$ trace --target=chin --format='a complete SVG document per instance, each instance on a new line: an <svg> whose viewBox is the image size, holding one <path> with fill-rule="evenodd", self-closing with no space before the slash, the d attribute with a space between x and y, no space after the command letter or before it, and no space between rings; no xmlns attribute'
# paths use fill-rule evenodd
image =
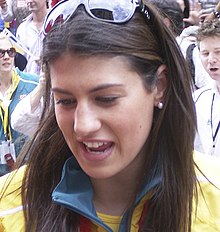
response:
<svg viewBox="0 0 220 232"><path fill-rule="evenodd" d="M97 169L96 170L92 169L94 170L83 169L84 171L90 178L95 179L100 179L98 180L110 178L114 176L115 174L111 172L112 173L107 172L107 170L106 169L102 169L101 167L101 170Z"/></svg>

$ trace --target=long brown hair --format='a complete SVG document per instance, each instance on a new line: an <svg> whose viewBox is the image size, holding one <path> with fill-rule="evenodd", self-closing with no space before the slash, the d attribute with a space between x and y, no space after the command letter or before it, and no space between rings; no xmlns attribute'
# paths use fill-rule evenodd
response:
<svg viewBox="0 0 220 232"><path fill-rule="evenodd" d="M119 55L126 56L130 61L131 67L139 73L146 88L150 89L156 82L156 71L160 64L167 65L167 88L164 99L164 107L162 111L155 108L154 120L149 138L149 150L146 156L146 172L150 169L149 178L153 178L159 173L162 180L153 191L146 216L141 231L174 232L181 232L190 231L193 194L196 180L192 155L195 130L195 114L190 85L190 77L186 67L184 59L172 34L164 25L160 17L153 7L145 2L150 18L145 17L138 10L129 22L122 24L113 24L99 21L92 18L85 13L83 8L79 7L73 17L63 24L55 26L45 38L42 57L47 81L47 96L45 96L45 111L39 128L26 153L28 154L27 169L23 183L23 203L25 207L26 231L54 232L67 231L77 231L79 224L79 216L64 207L54 204L51 198L51 193L59 181L63 165L67 158L73 156L65 141L56 121L50 89L50 64L64 53L67 52L83 56L108 55ZM76 188L78 183L73 183Z"/></svg>

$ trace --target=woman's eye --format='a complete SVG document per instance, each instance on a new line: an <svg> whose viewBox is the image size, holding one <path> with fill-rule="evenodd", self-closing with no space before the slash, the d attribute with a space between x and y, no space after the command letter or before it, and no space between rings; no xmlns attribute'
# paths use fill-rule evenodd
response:
<svg viewBox="0 0 220 232"><path fill-rule="evenodd" d="M56 100L56 104L61 104L63 106L72 106L76 104L76 101L73 99L58 99L60 100Z"/></svg>
<svg viewBox="0 0 220 232"><path fill-rule="evenodd" d="M117 96L105 96L103 97L96 97L95 100L101 103L106 104L111 104L115 102L118 98Z"/></svg>

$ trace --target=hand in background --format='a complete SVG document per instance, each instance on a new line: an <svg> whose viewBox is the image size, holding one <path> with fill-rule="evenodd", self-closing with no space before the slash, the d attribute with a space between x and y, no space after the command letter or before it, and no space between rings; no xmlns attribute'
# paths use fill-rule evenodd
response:
<svg viewBox="0 0 220 232"><path fill-rule="evenodd" d="M43 73L41 73L39 80L38 89L39 87L39 93L42 97L43 96L46 86L46 80Z"/></svg>
<svg viewBox="0 0 220 232"><path fill-rule="evenodd" d="M189 23L191 25L199 25L200 21L201 9L202 9L201 7L201 3L199 1L195 1L192 5L192 3L190 3L190 13L189 18L185 18L182 20L186 23Z"/></svg>

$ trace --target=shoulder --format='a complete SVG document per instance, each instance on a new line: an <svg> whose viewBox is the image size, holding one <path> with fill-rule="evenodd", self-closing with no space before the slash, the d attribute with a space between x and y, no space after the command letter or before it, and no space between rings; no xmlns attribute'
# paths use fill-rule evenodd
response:
<svg viewBox="0 0 220 232"><path fill-rule="evenodd" d="M30 23L31 20L32 22L32 15L30 15L28 16L22 20L22 21L17 28L16 36L18 36L21 32L23 32L21 33L26 32L27 27Z"/></svg>
<svg viewBox="0 0 220 232"><path fill-rule="evenodd" d="M18 29L25 26L30 23L33 19L33 18L32 14L29 14L25 19L24 17L21 23L20 23L17 29Z"/></svg>
<svg viewBox="0 0 220 232"><path fill-rule="evenodd" d="M214 232L220 231L220 200L219 202L220 196L220 171L219 166L220 162L220 158L201 154L202 153L194 152L194 158L195 164L198 166L199 170L197 170L198 186L198 204L196 209L193 215L194 219L193 220L193 226L192 231L205 231Z"/></svg>
<svg viewBox="0 0 220 232"><path fill-rule="evenodd" d="M202 173L198 172L199 180L202 176L202 181L204 181L203 176L205 175L210 181L220 188L220 171L219 167L220 161L220 157L219 157L208 155L203 154L199 152L195 151L194 154L194 160L196 164L201 170L204 175L200 174Z"/></svg>
<svg viewBox="0 0 220 232"><path fill-rule="evenodd" d="M22 203L21 196L21 190L22 180L25 172L26 166L24 166L19 169L4 176L0 177L0 190L1 188L0 195L0 227L1 231L22 231L22 229L24 225L24 220Z"/></svg>
<svg viewBox="0 0 220 232"><path fill-rule="evenodd" d="M8 174L1 177L0 178L0 211L2 214L2 209L4 208L3 199L5 199L12 193L16 192L17 193L21 191L19 190L21 186L24 175L26 168L26 166L25 165L20 168Z"/></svg>
<svg viewBox="0 0 220 232"><path fill-rule="evenodd" d="M17 37L20 33L24 32L25 29L27 25L27 21L25 20L21 22L17 28L16 35Z"/></svg>
<svg viewBox="0 0 220 232"><path fill-rule="evenodd" d="M18 69L17 70L19 77L20 75L20 80L23 82L29 83L38 84L39 80L39 77L37 75L21 71Z"/></svg>
<svg viewBox="0 0 220 232"><path fill-rule="evenodd" d="M205 86L197 90L193 93L193 98L195 103L197 103L201 98L205 96L206 97L208 96L206 95L211 95L213 94L213 90L211 85L206 85L208 86Z"/></svg>

